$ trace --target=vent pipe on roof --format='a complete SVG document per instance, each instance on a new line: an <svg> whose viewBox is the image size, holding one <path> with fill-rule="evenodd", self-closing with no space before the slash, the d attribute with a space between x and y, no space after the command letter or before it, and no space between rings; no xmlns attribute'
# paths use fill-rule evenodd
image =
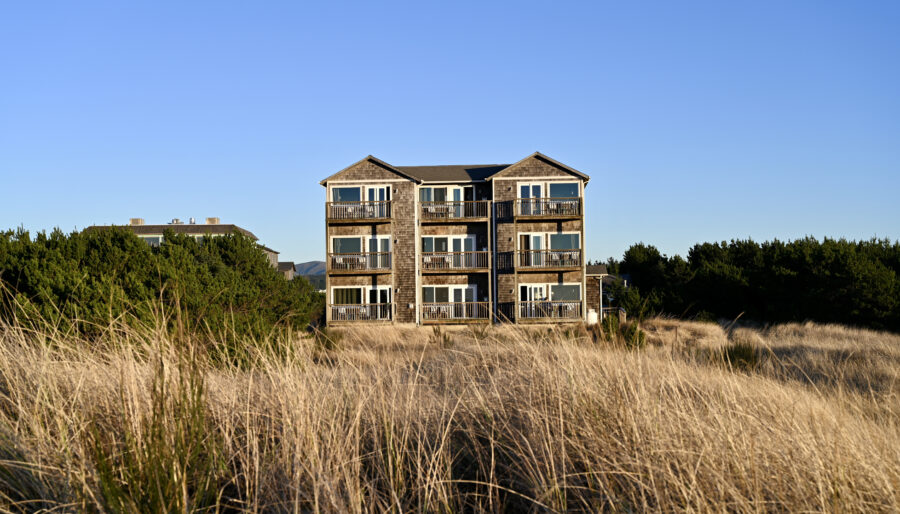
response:
<svg viewBox="0 0 900 514"><path fill-rule="evenodd" d="M170 223L170 224L177 225L183 224L180 219L174 217Z"/></svg>
<svg viewBox="0 0 900 514"><path fill-rule="evenodd" d="M137 226L144 225L144 219L142 218L130 218L129 221L129 225L132 226Z"/></svg>
<svg viewBox="0 0 900 514"><path fill-rule="evenodd" d="M218 217L207 217L206 220L206 224L211 225L215 225L220 224L220 218Z"/></svg>
<svg viewBox="0 0 900 514"><path fill-rule="evenodd" d="M189 222L191 225L195 224L195 218L191 217L189 220Z"/></svg>

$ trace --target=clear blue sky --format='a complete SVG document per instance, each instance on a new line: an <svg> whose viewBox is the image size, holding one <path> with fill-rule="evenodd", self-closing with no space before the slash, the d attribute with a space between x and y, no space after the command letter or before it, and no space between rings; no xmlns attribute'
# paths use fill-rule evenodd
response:
<svg viewBox="0 0 900 514"><path fill-rule="evenodd" d="M126 223L130 216L153 222L214 216L250 229L287 260L303 261L324 258L324 193L317 181L370 153L395 165L513 162L536 150L588 173L588 258L620 257L629 244L643 240L670 254L684 254L694 242L749 237L758 240L801 237L900 238L900 2L444 2L381 3L219 2L34 2L5 3L0 12L0 227L73 231L91 224Z"/></svg>

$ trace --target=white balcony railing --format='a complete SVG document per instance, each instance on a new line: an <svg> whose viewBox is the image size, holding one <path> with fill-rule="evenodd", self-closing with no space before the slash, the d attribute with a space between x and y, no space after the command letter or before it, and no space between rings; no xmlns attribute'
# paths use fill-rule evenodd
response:
<svg viewBox="0 0 900 514"><path fill-rule="evenodd" d="M521 268L565 268L580 267L582 264L582 251L579 249L568 249L564 250L520 250L518 253L517 266Z"/></svg>
<svg viewBox="0 0 900 514"><path fill-rule="evenodd" d="M381 304L332 304L328 306L331 312L331 321L387 321L392 319L392 303L383 303Z"/></svg>
<svg viewBox="0 0 900 514"><path fill-rule="evenodd" d="M534 302L518 302L517 314L520 319L569 319L576 320L582 318L581 301L538 301Z"/></svg>
<svg viewBox="0 0 900 514"><path fill-rule="evenodd" d="M489 209L489 201L483 200L477 201L458 201L424 202L420 202L420 214L422 219L428 221L443 221L472 218L484 218L488 217Z"/></svg>
<svg viewBox="0 0 900 514"><path fill-rule="evenodd" d="M581 198L536 198L520 199L516 200L515 213L516 216L534 217L569 217L580 216L582 213L582 205Z"/></svg>
<svg viewBox="0 0 900 514"><path fill-rule="evenodd" d="M370 201L352 202L346 201L344 202L326 202L326 218L329 220L353 220L384 219L391 218L391 201Z"/></svg>
<svg viewBox="0 0 900 514"><path fill-rule="evenodd" d="M360 253L332 253L328 254L329 271L368 271L391 270L391 252L362 252Z"/></svg>
<svg viewBox="0 0 900 514"><path fill-rule="evenodd" d="M486 251L470 251L468 252L429 252L421 254L421 269L425 271L457 270L470 269L485 269L489 267L490 252Z"/></svg>
<svg viewBox="0 0 900 514"><path fill-rule="evenodd" d="M455 302L451 303L423 303L422 317L424 321L481 320L486 320L490 318L490 302Z"/></svg>

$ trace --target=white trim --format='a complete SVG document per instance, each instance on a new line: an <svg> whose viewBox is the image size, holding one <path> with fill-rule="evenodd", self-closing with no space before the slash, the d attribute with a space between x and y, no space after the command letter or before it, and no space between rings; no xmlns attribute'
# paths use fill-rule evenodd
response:
<svg viewBox="0 0 900 514"><path fill-rule="evenodd" d="M546 176L526 177L520 176L504 177L500 177L492 178L491 181L510 180L522 181L533 180L541 180L564 181L575 181L584 182L584 179L570 175L569 177L563 176Z"/></svg>
<svg viewBox="0 0 900 514"><path fill-rule="evenodd" d="M402 182L404 183L413 181L407 179L370 179L366 180L329 180L327 185L336 184L357 184L364 185L374 183L397 183Z"/></svg>
<svg viewBox="0 0 900 514"><path fill-rule="evenodd" d="M522 300L521 295L521 287L544 287L547 300L532 300L535 301L552 301L552 286L579 286L579 300L558 300L556 301L579 302L583 302L585 296L584 286L579 282L544 283L519 282L516 293L517 301L520 302L530 300Z"/></svg>
<svg viewBox="0 0 900 514"><path fill-rule="evenodd" d="M377 291L386 290L388 291L389 303L393 303L392 285L379 285L375 286L367 285L348 285L344 286L332 286L331 289L330 305L371 305L371 302L368 301L370 292L373 290ZM360 304L334 304L334 291L340 289L362 289L361 297L362 303Z"/></svg>
<svg viewBox="0 0 900 514"><path fill-rule="evenodd" d="M555 249L555 251L576 250L582 250L583 244L580 231L562 231L560 232L518 232L515 243L515 249L518 251L523 250L520 246L521 238L517 236L525 235L530 237L537 235L542 237L543 247L539 250L551 250L550 245L550 236L555 235L574 235L578 236L579 247L570 249Z"/></svg>

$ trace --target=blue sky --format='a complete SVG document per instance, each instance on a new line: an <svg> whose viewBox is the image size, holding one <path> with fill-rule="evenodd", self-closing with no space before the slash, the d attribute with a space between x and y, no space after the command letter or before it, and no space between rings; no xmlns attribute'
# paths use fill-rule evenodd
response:
<svg viewBox="0 0 900 514"><path fill-rule="evenodd" d="M395 165L513 162L537 150L589 174L587 257L619 257L632 242L649 242L669 254L684 254L695 242L750 237L757 240L804 237L900 237L900 2L412 2L408 3L192 2L21 2L0 7L0 228L75 230L91 224L125 223L132 216L159 223L176 218L216 216L249 229L288 260L303 261L324 258L324 193L317 181L370 153Z"/></svg>

